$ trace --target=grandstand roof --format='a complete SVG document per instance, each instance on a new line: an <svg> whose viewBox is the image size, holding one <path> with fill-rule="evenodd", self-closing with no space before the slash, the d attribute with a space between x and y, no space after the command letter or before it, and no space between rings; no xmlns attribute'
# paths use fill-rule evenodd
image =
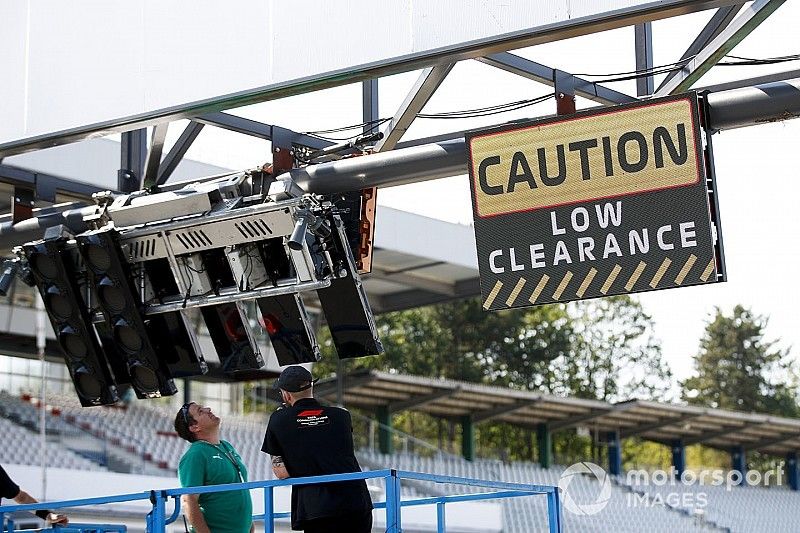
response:
<svg viewBox="0 0 800 533"><path fill-rule="evenodd" d="M619 431L621 437L638 436L647 440L669 444L681 438L686 445L701 443L711 447L726 449L741 446L745 449L777 454L800 450L800 420L754 413L672 404L635 399L615 404L601 401L566 397L458 381L406 375L370 370L364 370L346 376L342 385L344 405L368 409L384 407L393 412L412 410L449 418L470 416L475 423L493 420L526 427L534 427L540 423L546 423L552 431L585 426L600 431ZM315 389L316 396L332 401L337 397L337 379L329 379L316 384Z"/></svg>

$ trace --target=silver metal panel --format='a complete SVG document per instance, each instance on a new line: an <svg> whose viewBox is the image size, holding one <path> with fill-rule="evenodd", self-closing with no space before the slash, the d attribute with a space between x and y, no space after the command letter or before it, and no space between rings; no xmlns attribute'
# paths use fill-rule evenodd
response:
<svg viewBox="0 0 800 533"><path fill-rule="evenodd" d="M210 293L213 289L211 281L207 272L203 264L203 260L200 254L191 254L176 258L179 272L183 279L183 286L187 287L189 296L201 296Z"/></svg>
<svg viewBox="0 0 800 533"><path fill-rule="evenodd" d="M250 290L259 287L269 279L263 262L255 244L247 244L226 248L226 255L234 278L240 290ZM308 281L307 278L301 281Z"/></svg>
<svg viewBox="0 0 800 533"><path fill-rule="evenodd" d="M314 265L309 253L307 244L305 243L301 250L293 250L286 246L284 248L292 261L298 280L302 282L310 281L316 278L314 274Z"/></svg>
<svg viewBox="0 0 800 533"><path fill-rule="evenodd" d="M264 213L256 214L223 221L201 224L188 228L166 232L176 255L200 251L262 240L291 234L294 224L291 214L280 211L271 211Z"/></svg>
<svg viewBox="0 0 800 533"><path fill-rule="evenodd" d="M175 255L179 255L230 246L282 236L290 235L295 226L292 216L296 202L290 200L279 204L263 204L250 208L237 209L204 218L205 222L201 222L194 218L169 224L132 230L121 235L122 245L127 246L129 261L135 262L168 257L167 249L160 242L164 233L167 237ZM160 208L162 213L166 206L161 204Z"/></svg>
<svg viewBox="0 0 800 533"><path fill-rule="evenodd" d="M198 192L189 194L163 193L158 195L142 196L131 201L129 205L118 207L113 206L109 207L109 214L116 227L120 228L152 222L167 220L171 218L184 216L206 212L211 208L211 203L207 192Z"/></svg>

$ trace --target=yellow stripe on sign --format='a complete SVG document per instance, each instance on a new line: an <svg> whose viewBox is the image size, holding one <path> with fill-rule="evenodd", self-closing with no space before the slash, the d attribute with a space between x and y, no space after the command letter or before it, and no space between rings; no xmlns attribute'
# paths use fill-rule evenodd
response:
<svg viewBox="0 0 800 533"><path fill-rule="evenodd" d="M567 271L563 278L556 289L553 295L553 300L558 300L566 288L573 276L572 271Z"/></svg>
<svg viewBox="0 0 800 533"><path fill-rule="evenodd" d="M600 289L601 293L605 295L609 291L611 286L621 271L621 268L617 263L613 268L611 272L606 280Z"/></svg>
<svg viewBox="0 0 800 533"><path fill-rule="evenodd" d="M658 285L664 275L671 264L672 260L666 257L656 272L649 284L651 288L655 289Z"/></svg>
<svg viewBox="0 0 800 533"><path fill-rule="evenodd" d="M631 291L635 285L644 270L646 266L645 262L640 261L633 273L629 279L625 286L626 291Z"/></svg>
<svg viewBox="0 0 800 533"><path fill-rule="evenodd" d="M484 309L489 309L494 301L497 295L503 286L502 282L498 280L491 291L486 299L483 304Z"/></svg>
<svg viewBox="0 0 800 533"><path fill-rule="evenodd" d="M529 300L531 304L535 304L537 299L542 293L550 278L549 276L545 274L542 277L535 288Z"/></svg>
<svg viewBox="0 0 800 533"><path fill-rule="evenodd" d="M511 293L510 297L506 301L506 303L509 307L513 305L517 297L526 283L526 279L521 277L518 281Z"/></svg>
<svg viewBox="0 0 800 533"><path fill-rule="evenodd" d="M678 285L682 284L682 283L695 263L698 258L693 254L691 254L684 265L679 272L675 279L675 283Z"/></svg>
<svg viewBox="0 0 800 533"><path fill-rule="evenodd" d="M576 295L580 298L582 298L589 286L593 280L597 273L596 269L592 267L577 290Z"/></svg>
<svg viewBox="0 0 800 533"><path fill-rule="evenodd" d="M704 283L708 280L712 273L715 267L715 260L712 258L708 265L700 277L700 278Z"/></svg>

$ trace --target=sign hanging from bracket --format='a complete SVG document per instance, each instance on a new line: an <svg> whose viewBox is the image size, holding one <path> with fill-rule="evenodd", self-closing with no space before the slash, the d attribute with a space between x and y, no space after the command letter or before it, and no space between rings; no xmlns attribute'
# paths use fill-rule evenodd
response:
<svg viewBox="0 0 800 533"><path fill-rule="evenodd" d="M499 127L467 134L474 220L483 305L488 311L725 281L725 272L709 138L701 128L700 100L692 93Z"/></svg>

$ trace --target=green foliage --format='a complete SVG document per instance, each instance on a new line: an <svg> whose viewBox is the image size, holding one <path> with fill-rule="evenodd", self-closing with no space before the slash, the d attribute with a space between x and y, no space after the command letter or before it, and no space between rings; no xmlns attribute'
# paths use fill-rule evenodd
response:
<svg viewBox="0 0 800 533"><path fill-rule="evenodd" d="M693 358L697 375L683 381L684 399L690 404L744 411L754 411L796 417L799 413L796 392L797 379L792 369L788 351L776 350L774 342L766 341L764 335L767 319L754 313L738 304L728 317L718 308L708 324L700 343L700 352Z"/></svg>
<svg viewBox="0 0 800 533"><path fill-rule="evenodd" d="M573 304L558 304L488 313L483 310L479 299L471 299L377 316L376 323L386 352L379 356L338 362L326 329L319 336L324 358L315 367L315 374L320 377L366 368L431 377L438 377L562 395L613 401L637 396L650 399L662 397L671 385L671 374L662 360L660 346L652 335L653 323L636 299L625 295ZM488 422L476 426L476 450L480 456L509 460L536 460L536 429ZM394 415L394 428L429 442L450 453L460 453L458 421L438 419L423 413L402 412ZM573 430L553 434L554 461L569 463L600 455L603 447L590 437L577 435Z"/></svg>
<svg viewBox="0 0 800 533"><path fill-rule="evenodd" d="M377 326L385 351L383 355L346 362L349 371L358 368L372 368L408 374L511 386L522 389L538 389L542 383L541 374L547 371L546 359L567 354L572 345L572 329L564 306L548 306L531 310L516 310L488 313L483 310L477 298L377 316ZM336 370L336 361L328 332L324 331L319 337L324 353L323 361L315 366L315 373L321 376L334 374Z"/></svg>
<svg viewBox="0 0 800 533"><path fill-rule="evenodd" d="M622 448L623 470L640 469L652 471L657 469L667 471L670 467L672 463L671 450L667 446L649 441L643 440L637 437L622 440Z"/></svg>
<svg viewBox="0 0 800 533"><path fill-rule="evenodd" d="M647 399L663 399L671 386L672 373L662 359L660 343L653 335L653 322L651 317L645 313L638 301L626 295L573 303L572 312L574 333L573 348L569 354L554 364L558 370L552 391L567 395L609 401L616 401L635 397Z"/></svg>

